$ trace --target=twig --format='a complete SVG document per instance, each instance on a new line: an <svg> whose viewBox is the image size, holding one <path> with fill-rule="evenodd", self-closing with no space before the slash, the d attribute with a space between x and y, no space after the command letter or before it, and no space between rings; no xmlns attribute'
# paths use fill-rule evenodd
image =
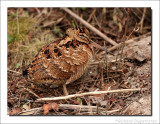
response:
<svg viewBox="0 0 160 124"><path fill-rule="evenodd" d="M104 41L104 45L105 51L104 49L105 53L104 55L105 57L105 61L107 73L107 79L109 77L108 68L108 63L107 50L105 42ZM103 68L102 69L103 71ZM103 73L102 72L102 74L103 74ZM109 80L108 79L108 81L109 81Z"/></svg>
<svg viewBox="0 0 160 124"><path fill-rule="evenodd" d="M73 12L67 8L62 8L62 9L75 18L87 27L95 33L101 37L105 40L112 44L113 45L117 45L117 43L110 38L105 35L94 27L86 21L77 15Z"/></svg>
<svg viewBox="0 0 160 124"><path fill-rule="evenodd" d="M138 17L140 16L136 13L134 8L130 10L132 11L130 12L132 12L140 21L141 17ZM138 9L137 7L137 10L138 11L141 11L139 10Z"/></svg>
<svg viewBox="0 0 160 124"><path fill-rule="evenodd" d="M87 21L89 23L96 11L96 8L94 8Z"/></svg>
<svg viewBox="0 0 160 124"><path fill-rule="evenodd" d="M135 88L137 89L122 89L116 90L102 91L98 91L83 93L79 94L75 94L66 96L55 97L45 98L40 98L36 100L37 102L44 101L50 101L50 100L54 101L59 100L68 99L76 97L80 97L90 95L96 95L100 94L115 93L126 92L141 91L142 90L143 91L148 89L146 88L142 88L144 89L139 88Z"/></svg>
<svg viewBox="0 0 160 124"><path fill-rule="evenodd" d="M20 9L17 9L17 13L16 17L17 21L17 33L19 36L19 23L18 14L18 10Z"/></svg>
<svg viewBox="0 0 160 124"><path fill-rule="evenodd" d="M22 73L12 70L8 68L7 71L18 74L18 75L22 75Z"/></svg>
<svg viewBox="0 0 160 124"><path fill-rule="evenodd" d="M42 15L39 9L40 8L35 7L37 8L35 8L38 13L37 17L40 17Z"/></svg>
<svg viewBox="0 0 160 124"><path fill-rule="evenodd" d="M39 96L29 89L22 86L19 86L19 88L23 88L23 89L28 91L28 92L32 94L38 98L41 98Z"/></svg>
<svg viewBox="0 0 160 124"><path fill-rule="evenodd" d="M97 111L97 106L93 106L83 105L79 105L65 104L60 104L59 107L59 109L68 109L77 110L86 111L90 111L91 110L95 112L96 111ZM102 110L106 110L103 108L99 107L98 109Z"/></svg>
<svg viewBox="0 0 160 124"><path fill-rule="evenodd" d="M107 50L105 42L104 41L104 45L105 57L106 65L107 63L107 53L106 55L107 51Z"/></svg>
<svg viewBox="0 0 160 124"><path fill-rule="evenodd" d="M140 29L140 33L143 33L143 24L146 12L146 8L144 8L142 17L140 23L139 21Z"/></svg>
<svg viewBox="0 0 160 124"><path fill-rule="evenodd" d="M39 96L29 89L27 88L23 88L26 90L30 93L37 97L37 98L41 98Z"/></svg>
<svg viewBox="0 0 160 124"><path fill-rule="evenodd" d="M43 28L51 25L60 23L64 18L65 17L61 17L55 21L48 22L43 24L42 28L43 26Z"/></svg>
<svg viewBox="0 0 160 124"><path fill-rule="evenodd" d="M120 111L122 109L117 109L115 110L107 111L107 113L112 113Z"/></svg>
<svg viewBox="0 0 160 124"><path fill-rule="evenodd" d="M102 27L97 19L97 18L94 14L94 18L99 28L101 29Z"/></svg>
<svg viewBox="0 0 160 124"><path fill-rule="evenodd" d="M123 55L125 55L123 53L125 45L126 45L125 42L127 38L126 39L127 35L126 37L128 28L129 15L130 9L129 8L126 10L125 11L127 15L127 18L125 28L124 34L122 40L122 41L121 45L122 43L121 48L120 60L119 60L117 69L121 67L123 65L124 61L123 62L122 64Z"/></svg>

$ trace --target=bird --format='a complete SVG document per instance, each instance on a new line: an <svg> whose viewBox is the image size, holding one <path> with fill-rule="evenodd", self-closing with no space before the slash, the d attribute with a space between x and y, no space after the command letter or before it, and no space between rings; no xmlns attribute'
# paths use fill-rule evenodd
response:
<svg viewBox="0 0 160 124"><path fill-rule="evenodd" d="M87 28L83 28L81 27L79 28L68 28L65 33L65 35L61 38L57 40L51 42L43 46L33 60L22 73L25 78L29 81L31 81L34 83L41 84L45 84L52 85L52 87L57 88L55 87L63 86L63 91L65 96L69 95L67 90L66 85L71 83L80 78L84 73L88 67L92 60L93 56L93 50L90 44L91 42L90 38L90 34Z"/></svg>

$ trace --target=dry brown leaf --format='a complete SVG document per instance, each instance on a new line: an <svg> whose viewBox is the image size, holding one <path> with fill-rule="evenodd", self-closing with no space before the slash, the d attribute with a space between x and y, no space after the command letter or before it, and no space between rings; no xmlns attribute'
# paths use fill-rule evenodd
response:
<svg viewBox="0 0 160 124"><path fill-rule="evenodd" d="M43 105L44 115L48 114L49 110L54 110L58 111L59 109L59 105L56 103L55 102L46 104Z"/></svg>
<svg viewBox="0 0 160 124"><path fill-rule="evenodd" d="M43 113L45 116L49 111L49 105L48 104L44 104L43 107L44 112Z"/></svg>
<svg viewBox="0 0 160 124"><path fill-rule="evenodd" d="M53 102L54 103L50 103L51 110L52 109L58 111L59 109L59 105L57 103Z"/></svg>
<svg viewBox="0 0 160 124"><path fill-rule="evenodd" d="M17 107L18 108L11 109L13 110L9 112L9 115L17 115L20 111L21 113L21 108Z"/></svg>
<svg viewBox="0 0 160 124"><path fill-rule="evenodd" d="M30 106L31 105L24 104L22 108L23 109L27 111L31 109Z"/></svg>
<svg viewBox="0 0 160 124"><path fill-rule="evenodd" d="M13 93L16 91L16 83L17 82L13 81L10 88Z"/></svg>

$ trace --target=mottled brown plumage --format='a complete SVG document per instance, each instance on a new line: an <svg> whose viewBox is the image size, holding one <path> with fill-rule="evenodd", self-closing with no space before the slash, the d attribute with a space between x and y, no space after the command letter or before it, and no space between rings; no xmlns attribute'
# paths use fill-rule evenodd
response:
<svg viewBox="0 0 160 124"><path fill-rule="evenodd" d="M74 28L69 28L66 32L65 36L59 40L57 40L46 45L42 47L38 54L35 56L34 60L30 63L25 71L23 71L23 75L29 80L36 83L41 84L50 84L55 87L62 85L64 86L64 90L66 90L65 88L65 84L68 84L76 80L82 76L92 59L93 53L93 52L89 44L90 40L89 33L87 29L83 28L73 29ZM66 92L65 94L67 96L67 91L63 91Z"/></svg>

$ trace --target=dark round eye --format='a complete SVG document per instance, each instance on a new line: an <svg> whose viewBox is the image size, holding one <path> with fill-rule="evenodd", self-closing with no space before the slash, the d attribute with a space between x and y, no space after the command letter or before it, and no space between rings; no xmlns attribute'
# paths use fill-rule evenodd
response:
<svg viewBox="0 0 160 124"><path fill-rule="evenodd" d="M84 35L79 35L80 37L84 37Z"/></svg>

